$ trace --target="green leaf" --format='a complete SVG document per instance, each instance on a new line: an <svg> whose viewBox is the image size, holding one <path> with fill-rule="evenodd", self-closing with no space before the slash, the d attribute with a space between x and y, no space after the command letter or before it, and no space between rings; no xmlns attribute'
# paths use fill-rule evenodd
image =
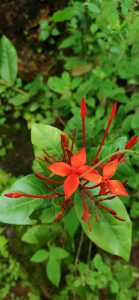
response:
<svg viewBox="0 0 139 300"><path fill-rule="evenodd" d="M50 201L46 199L36 199L24 197L20 198L9 198L1 195L0 200L0 221L4 223L15 224L20 224L27 225L34 224L35 220L31 219L30 217L34 210L43 204L50 205ZM50 192L44 187L44 183L33 175L29 175L19 180L7 191L4 192L6 193L13 192L15 191L23 193L27 193L36 195L40 195L49 194Z"/></svg>
<svg viewBox="0 0 139 300"><path fill-rule="evenodd" d="M9 99L8 103L9 101L9 103L14 105L15 106L19 106L29 101L29 96L27 96L20 94L18 94L14 97Z"/></svg>
<svg viewBox="0 0 139 300"><path fill-rule="evenodd" d="M59 10L54 13L50 18L50 21L58 22L62 22L68 20L69 20L74 16L79 14L79 9L75 7L68 7L66 8L62 9L64 10Z"/></svg>
<svg viewBox="0 0 139 300"><path fill-rule="evenodd" d="M50 281L57 287L59 286L61 275L60 262L58 262L55 258L51 257L50 258L46 266L46 269L47 275Z"/></svg>
<svg viewBox="0 0 139 300"><path fill-rule="evenodd" d="M63 40L59 47L59 49L62 49L70 47L75 44L77 38L75 34L74 36L71 36Z"/></svg>
<svg viewBox="0 0 139 300"><path fill-rule="evenodd" d="M23 235L21 240L24 242L28 243L29 244L35 244L40 245L44 244L48 241L51 236L49 227L46 225L34 225L33 227L29 227Z"/></svg>
<svg viewBox="0 0 139 300"><path fill-rule="evenodd" d="M84 3L87 5L88 9L91 13L98 14L100 13L100 9L96 4L92 3Z"/></svg>
<svg viewBox="0 0 139 300"><path fill-rule="evenodd" d="M91 232L89 229L88 222L85 222L82 220L83 210L82 202L80 193L77 191L74 199L75 211L78 217L83 229L89 238L98 246L106 251L111 253L123 257L128 262L130 253L131 245L131 222L128 215L124 205L120 199L116 196L113 201L107 200L105 201L104 205L116 211L119 216L125 219L123 222L116 219L111 215L102 209L98 208L100 219L98 223L95 219L94 212L92 214L92 221L93 227Z"/></svg>
<svg viewBox="0 0 139 300"><path fill-rule="evenodd" d="M105 268L101 255L97 253L93 259L93 264L96 269L100 271L103 270L104 266Z"/></svg>
<svg viewBox="0 0 139 300"><path fill-rule="evenodd" d="M65 83L66 82L62 79L64 78L60 78L56 76L52 76L54 77L50 77L48 80L48 86L51 90L60 94L63 95L69 92L69 90L70 86L69 81Z"/></svg>
<svg viewBox="0 0 139 300"><path fill-rule="evenodd" d="M22 237L22 241L29 244L35 244L41 248L43 248L45 244L45 248L48 241L49 241L56 238L58 235L59 237L59 233L61 230L61 224L56 222L51 225L42 225L44 224L38 225L33 225L32 227L30 226L23 235Z"/></svg>
<svg viewBox="0 0 139 300"><path fill-rule="evenodd" d="M44 149L48 151L52 155L58 159L60 160L62 156L61 143L61 134L62 132L58 129L54 127L48 125L38 124L33 124L31 131L31 139L33 146L34 144L35 155L37 155L43 157L44 155L42 151ZM43 163L43 164L45 167L46 168L47 163Z"/></svg>
<svg viewBox="0 0 139 300"><path fill-rule="evenodd" d="M39 263L47 259L49 254L47 253L49 252L44 249L39 249L39 250L35 252L33 256L32 256L30 260L33 262L38 263Z"/></svg>
<svg viewBox="0 0 139 300"><path fill-rule="evenodd" d="M139 129L139 121L138 123L139 117L139 110L137 110L137 112L133 117L131 121L131 128L135 130L138 129Z"/></svg>
<svg viewBox="0 0 139 300"><path fill-rule="evenodd" d="M139 215L139 203L138 202L134 202L131 208L130 213L131 217L133 218L137 218Z"/></svg>
<svg viewBox="0 0 139 300"><path fill-rule="evenodd" d="M43 210L40 216L40 219L43 224L48 224L53 222L56 216L59 212L61 210L61 206L57 203L55 202L57 201L53 201L53 206L46 208L48 209L43 209Z"/></svg>
<svg viewBox="0 0 139 300"><path fill-rule="evenodd" d="M0 85L0 94L4 92L5 91L7 87L3 85Z"/></svg>
<svg viewBox="0 0 139 300"><path fill-rule="evenodd" d="M15 82L17 74L17 67L18 69L17 62L17 56L16 51L13 45L10 41L6 36L3 36L0 41L0 75L2 78L4 80L11 85Z"/></svg>
<svg viewBox="0 0 139 300"><path fill-rule="evenodd" d="M60 247L52 246L50 249L50 257L52 257L56 259L61 259L65 258L69 256L69 253L64 249Z"/></svg>
<svg viewBox="0 0 139 300"><path fill-rule="evenodd" d="M76 215L74 210L72 208L66 215L64 219L66 226L66 228L71 238L73 238L78 228L79 224L79 222Z"/></svg>

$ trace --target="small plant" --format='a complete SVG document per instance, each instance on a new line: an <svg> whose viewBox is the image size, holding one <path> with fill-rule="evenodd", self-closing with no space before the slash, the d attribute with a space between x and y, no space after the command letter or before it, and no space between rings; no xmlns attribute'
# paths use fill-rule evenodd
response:
<svg viewBox="0 0 139 300"><path fill-rule="evenodd" d="M73 207L83 229L90 239L94 241L98 246L109 252L123 257L128 261L131 244L131 223L125 208L121 200L116 196L129 196L123 184L117 179L110 179L114 176L119 164L126 161L125 154L130 153L139 153L130 149L138 142L138 136L136 135L129 140L125 145L124 149L115 149L115 151L101 159L99 157L101 151L108 133L111 124L115 116L117 105L115 101L111 111L106 129L99 147L94 157L89 164L86 164L87 155L86 150L86 137L85 130L86 108L86 103L84 98L82 98L81 106L82 134L82 148L78 152L75 144L76 138L76 128L72 134L72 140L70 140L67 133L63 133L53 127L39 124L35 124L32 129L32 141L35 147L35 154L38 161L43 168L44 173L35 172L34 175L28 176L22 179L13 186L12 191L5 192L3 201L6 208L1 207L0 217L2 221L19 224L28 224L34 221L28 217L34 212L34 215L41 208L46 209L52 207L54 208L54 213L52 221L56 221L65 214L67 210ZM6 211L6 210L10 211L10 218ZM61 180L61 177L66 177L66 180ZM7 198L13 198L12 202ZM22 200L18 199L22 196Z"/></svg>

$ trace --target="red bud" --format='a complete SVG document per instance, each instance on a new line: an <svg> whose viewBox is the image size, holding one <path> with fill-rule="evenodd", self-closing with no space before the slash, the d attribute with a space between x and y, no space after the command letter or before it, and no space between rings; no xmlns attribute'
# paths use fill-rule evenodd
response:
<svg viewBox="0 0 139 300"><path fill-rule="evenodd" d="M111 113L110 114L110 118L108 119L112 120L115 116L117 108L117 102L114 102L113 106L112 107Z"/></svg>
<svg viewBox="0 0 139 300"><path fill-rule="evenodd" d="M10 198L18 198L22 196L24 194L17 192L14 192L5 194L3 195Z"/></svg>
<svg viewBox="0 0 139 300"><path fill-rule="evenodd" d="M89 216L89 212L87 208L84 210L84 212L82 218L84 221L85 222L88 220Z"/></svg>
<svg viewBox="0 0 139 300"><path fill-rule="evenodd" d="M58 195L35 195L22 193L16 192L11 192L13 193L8 193L3 195L10 198L15 198L26 197L40 199L48 199L57 198L60 196Z"/></svg>
<svg viewBox="0 0 139 300"><path fill-rule="evenodd" d="M138 141L139 139L137 135L133 136L127 143L126 142L125 149L129 149L135 145Z"/></svg>
<svg viewBox="0 0 139 300"><path fill-rule="evenodd" d="M86 102L84 97L82 97L81 104L81 112L80 113L82 118L85 118L86 116Z"/></svg>

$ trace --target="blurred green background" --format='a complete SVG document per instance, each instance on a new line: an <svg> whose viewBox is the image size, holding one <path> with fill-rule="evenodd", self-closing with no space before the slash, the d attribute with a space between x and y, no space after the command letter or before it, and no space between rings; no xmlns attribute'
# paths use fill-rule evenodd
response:
<svg viewBox="0 0 139 300"><path fill-rule="evenodd" d="M79 114L81 97L85 96L87 100L87 150L93 149L99 144L104 132L109 112L115 100L118 104L117 115L102 153L103 157L118 140L118 145L124 145L126 140L135 134L139 134L139 2L131 0L49 1L13 0L11 1L1 1L0 18L0 161L0 192L7 188L18 178L31 172L33 164L33 151L30 139L30 128L34 122L53 125L63 130L70 130L77 128L77 146L81 146L81 126ZM126 263L121 259L111 256L93 245L90 254L88 250L91 244L86 237L77 270L74 270L74 261L80 237L80 230L77 220L71 223L74 218L73 211L59 222L51 225L47 224L39 224L31 227L15 226L1 224L0 231L0 300L41 300L45 299L66 300L73 298L73 300L106 300L110 299L123 300L139 300L139 165L139 157L132 157L125 167L120 169L118 174L120 179L128 179L128 188L130 196L123 200L131 217L133 225L133 244L130 263ZM53 251L59 262L54 266L50 258ZM60 249L56 247L62 248L61 257L57 257ZM139 149L137 144L134 149Z"/></svg>

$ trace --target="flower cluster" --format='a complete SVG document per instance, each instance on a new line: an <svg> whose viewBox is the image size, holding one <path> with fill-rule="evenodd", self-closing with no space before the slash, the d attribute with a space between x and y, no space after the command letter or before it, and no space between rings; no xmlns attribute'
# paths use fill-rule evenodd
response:
<svg viewBox="0 0 139 300"><path fill-rule="evenodd" d="M61 133L61 147L63 155L60 161L55 157L50 154L47 150L43 150L44 154L45 154L43 160L49 164L48 169L52 172L48 178L39 173L34 173L34 175L44 182L46 187L52 194L46 195L35 195L16 192L5 194L6 197L17 198L22 197L50 199L58 198L62 198L61 205L61 210L54 219L57 220L64 214L67 209L73 205L72 197L78 188L81 193L82 204L84 208L82 218L86 223L87 220L91 231L92 227L92 202L93 204L95 217L97 222L99 221L99 213L98 208L105 210L115 218L121 221L125 220L118 215L116 211L102 204L103 201L108 200L112 200L116 195L123 196L129 196L124 186L124 184L119 181L112 178L118 167L118 164L126 160L124 156L129 149L136 144L138 140L138 136L134 136L127 142L123 151L118 149L109 156L107 163L105 158L101 160L98 158L105 141L111 124L115 116L117 105L116 101L114 104L111 111L106 129L99 147L93 159L90 164L86 164L86 138L85 131L86 109L86 102L83 96L81 103L81 112L80 112L82 124L82 148L74 154L74 149L76 138L76 128L72 134L72 140L70 141L67 133ZM53 185L63 186L63 193L59 193ZM56 175L63 178L63 180L56 180L51 178ZM97 192L95 194L92 190Z"/></svg>

